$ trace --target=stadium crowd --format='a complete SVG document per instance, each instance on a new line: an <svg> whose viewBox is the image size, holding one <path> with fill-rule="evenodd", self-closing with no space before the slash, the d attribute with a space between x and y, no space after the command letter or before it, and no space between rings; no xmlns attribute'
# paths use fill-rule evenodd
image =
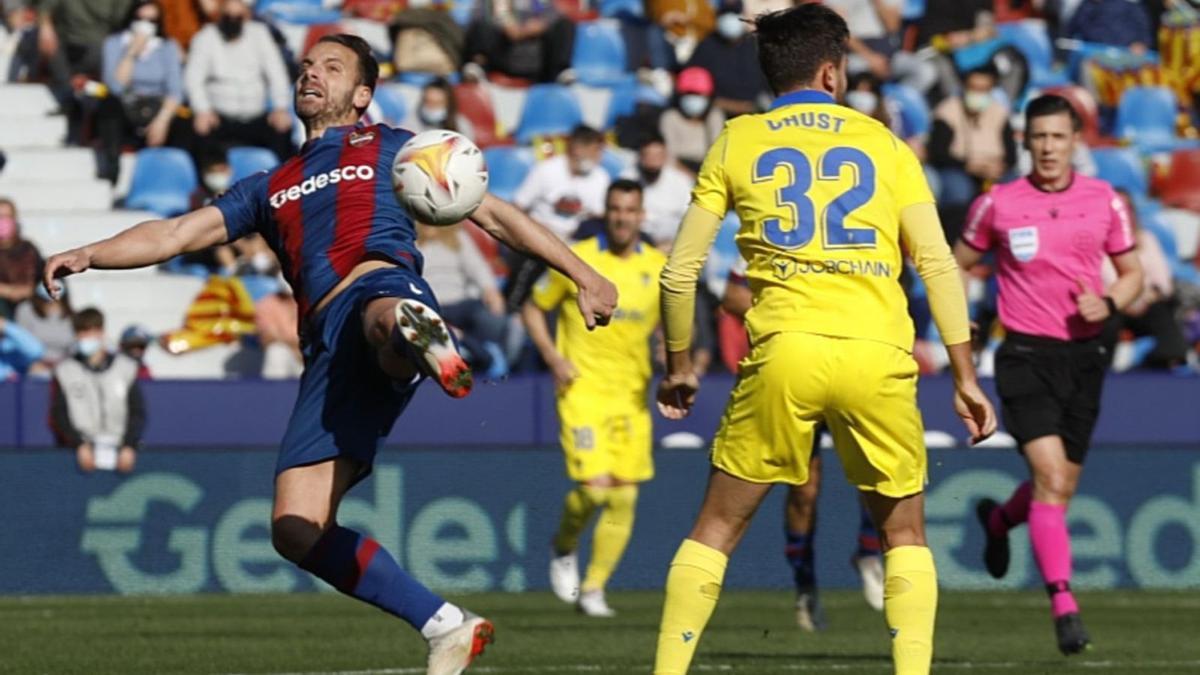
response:
<svg viewBox="0 0 1200 675"><path fill-rule="evenodd" d="M699 163L728 118L764 109L771 102L745 18L793 4L791 0L512 0L432 2L390 0L5 0L0 39L0 81L46 83L69 122L67 143L95 149L98 177L118 182L123 153L151 162L144 148L176 148L190 159L184 206L202 205L244 175L243 164L268 167L296 153L298 138L290 91L299 49L334 31L361 33L388 67L369 118L414 129L457 129L485 149L495 190L565 240L597 236L609 182L628 178L644 185L646 243L669 251ZM956 241L975 196L1026 171L1031 161L1021 142L1021 106L1036 93L1054 91L1068 97L1085 121L1075 170L1111 181L1134 207L1147 283L1143 297L1107 327L1116 371L1139 367L1195 374L1200 340L1200 140L1195 93L1200 92L1200 11L1184 0L823 0L847 18L853 36L847 104L882 121L917 152L935 193L948 241ZM418 228L427 273L477 370L491 377L543 368L516 315L544 268L503 250L469 223L449 228ZM23 236L17 203L0 198L0 379L49 376L57 364L78 354L70 299L52 300L36 287L43 254ZM215 276L243 287L254 307L226 309L248 326L232 335L267 354L261 375L295 378L300 373L295 304L263 240L252 238L164 264L162 273ZM732 218L719 235L697 302L697 369L734 369L742 349L738 321L719 308L726 280L737 259ZM995 322L995 285L987 258L970 274L969 288L984 373L1001 336ZM909 271L906 286L918 338L914 350L924 372L936 372L946 365L919 279ZM153 337L130 325L120 349L138 357ZM515 91L525 98L519 115L502 115Z"/></svg>

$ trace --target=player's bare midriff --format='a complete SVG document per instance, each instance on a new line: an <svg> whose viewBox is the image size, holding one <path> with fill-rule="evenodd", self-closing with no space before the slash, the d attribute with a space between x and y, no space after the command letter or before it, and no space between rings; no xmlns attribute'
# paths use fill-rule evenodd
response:
<svg viewBox="0 0 1200 675"><path fill-rule="evenodd" d="M355 281L359 278L370 272L380 269L398 266L394 262L380 258L368 258L358 264L318 302L314 309L315 314L322 310Z"/></svg>

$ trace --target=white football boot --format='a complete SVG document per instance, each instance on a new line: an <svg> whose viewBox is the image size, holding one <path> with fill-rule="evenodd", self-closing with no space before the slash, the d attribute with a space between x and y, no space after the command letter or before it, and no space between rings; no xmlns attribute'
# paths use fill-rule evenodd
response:
<svg viewBox="0 0 1200 675"><path fill-rule="evenodd" d="M400 300L395 307L396 333L406 344L415 364L421 373L437 382L446 393L455 398L461 398L470 393L473 383L472 371L459 353L447 325L434 310L420 301L406 298Z"/></svg>
<svg viewBox="0 0 1200 675"><path fill-rule="evenodd" d="M562 556L557 556L552 549L549 573L551 587L556 597L565 603L574 604L579 597L580 578L577 555L574 551Z"/></svg>
<svg viewBox="0 0 1200 675"><path fill-rule="evenodd" d="M440 636L428 640L427 675L461 675L475 658L483 653L486 646L494 641L494 627L491 621L464 611L464 619L461 625Z"/></svg>

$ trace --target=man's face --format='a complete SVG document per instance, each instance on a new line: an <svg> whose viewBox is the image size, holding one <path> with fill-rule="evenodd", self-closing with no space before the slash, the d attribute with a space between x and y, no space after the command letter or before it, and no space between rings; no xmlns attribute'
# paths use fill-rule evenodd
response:
<svg viewBox="0 0 1200 675"><path fill-rule="evenodd" d="M16 241L18 232L15 211L11 205L6 203L0 203L0 246L6 247Z"/></svg>
<svg viewBox="0 0 1200 675"><path fill-rule="evenodd" d="M317 119L336 120L351 115L356 115L356 101L364 108L370 102L370 90L359 83L357 56L354 51L340 44L323 42L312 47L301 62L301 73L295 85L295 107L297 115L304 121Z"/></svg>
<svg viewBox="0 0 1200 675"><path fill-rule="evenodd" d="M1034 174L1047 181L1053 181L1066 175L1071 169L1071 162L1079 135L1074 129L1070 115L1066 112L1057 114L1040 116L1032 119L1026 133L1026 145L1032 156Z"/></svg>
<svg viewBox="0 0 1200 675"><path fill-rule="evenodd" d="M225 0L221 6L221 15L234 19L245 20L250 17L250 10L244 0Z"/></svg>
<svg viewBox="0 0 1200 675"><path fill-rule="evenodd" d="M633 191L614 190L609 193L606 201L605 218L606 234L613 248L623 250L634 244L640 233L640 229L644 215L641 192Z"/></svg>
<svg viewBox="0 0 1200 675"><path fill-rule="evenodd" d="M967 92L977 92L990 95L995 86L995 79L986 73L980 73L971 73L964 84L964 87Z"/></svg>
<svg viewBox="0 0 1200 675"><path fill-rule="evenodd" d="M657 180L667 162L666 144L655 142L642 147L639 151L638 168L642 176L648 184Z"/></svg>
<svg viewBox="0 0 1200 675"><path fill-rule="evenodd" d="M594 142L587 142L573 141L568 144L567 152L568 162L573 173L581 175L588 173L599 164L602 153L602 144Z"/></svg>

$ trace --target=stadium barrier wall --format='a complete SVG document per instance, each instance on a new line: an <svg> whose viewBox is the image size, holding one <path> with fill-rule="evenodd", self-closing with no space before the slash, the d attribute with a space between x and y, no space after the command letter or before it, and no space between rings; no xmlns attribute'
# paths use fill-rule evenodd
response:
<svg viewBox="0 0 1200 675"><path fill-rule="evenodd" d="M45 384L0 387L0 540L14 544L0 560L0 594L257 592L329 589L276 556L269 543L268 525L276 442L291 402L293 386L267 383L152 383L146 385L152 419L148 445L133 476L77 473L72 453L45 448ZM403 446L390 446L379 455L374 474L344 501L340 521L370 532L421 580L445 592L544 590L550 540L568 483L563 476L549 383L534 378L483 387L464 404L423 392L391 438ZM1196 382L1169 378L1113 378L1106 393L1107 413L1070 515L1078 587L1200 588L1200 436L1195 408ZM979 497L1004 498L1023 476L1022 462L1011 449L931 449L927 513L929 536L944 589L1036 587L1039 581L1023 529L1014 534L1012 571L1002 583L990 580L980 563L981 535L972 510ZM613 588L661 588L668 563L696 512L708 470L705 450L657 450L657 477L644 487L629 552L613 581ZM855 544L859 508L832 451L826 450L826 478L820 506L817 565L822 587L852 587L859 583L848 561ZM788 589L791 575L782 556L782 489L774 490L733 560L727 582L730 587ZM922 396L931 429L958 430L946 414L949 386L923 384ZM709 382L691 428L702 436L711 431L729 382ZM658 436L672 430L660 420Z"/></svg>

